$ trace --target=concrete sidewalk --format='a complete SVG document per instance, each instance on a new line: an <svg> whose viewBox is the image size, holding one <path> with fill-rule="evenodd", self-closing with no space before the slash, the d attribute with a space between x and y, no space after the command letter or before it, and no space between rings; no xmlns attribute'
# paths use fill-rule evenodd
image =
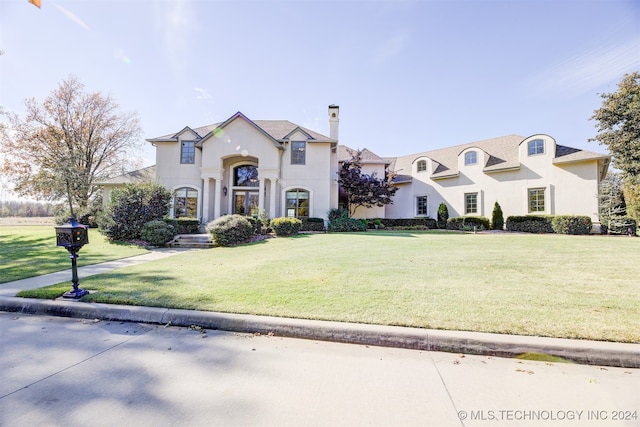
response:
<svg viewBox="0 0 640 427"><path fill-rule="evenodd" d="M411 349L506 357L514 357L527 353L548 354L584 364L640 368L640 344L577 340L458 331L431 330L427 329L347 323L195 311L149 307L128 306L61 300L56 301L20 298L13 297L18 290L36 288L69 280L70 270L4 284L0 284L0 311L60 316L90 319L111 320L180 326L196 325L203 328L236 332L270 334L278 336ZM143 255L80 268L78 273L81 278L140 263L163 258L186 251L184 249L159 249Z"/></svg>

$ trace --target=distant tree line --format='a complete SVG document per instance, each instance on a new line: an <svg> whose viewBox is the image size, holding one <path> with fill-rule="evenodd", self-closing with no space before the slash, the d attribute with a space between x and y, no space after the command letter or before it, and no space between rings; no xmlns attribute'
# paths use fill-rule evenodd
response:
<svg viewBox="0 0 640 427"><path fill-rule="evenodd" d="M46 203L34 201L0 201L0 217L51 217L57 215L59 207L51 203Z"/></svg>

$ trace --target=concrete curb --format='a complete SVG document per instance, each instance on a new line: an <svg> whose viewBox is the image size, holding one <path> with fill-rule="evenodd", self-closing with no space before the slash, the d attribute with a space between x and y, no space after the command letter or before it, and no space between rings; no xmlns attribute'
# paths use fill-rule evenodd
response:
<svg viewBox="0 0 640 427"><path fill-rule="evenodd" d="M185 326L195 325L208 329L247 333L273 334L277 336L329 341L365 345L393 347L429 351L438 351L504 357L516 357L525 353L537 353L561 357L576 363L631 368L640 368L640 344L634 344L510 335L456 331L449 331L402 327L373 325L247 315L148 307L87 303L74 301L44 300L0 296L0 311L80 318Z"/></svg>

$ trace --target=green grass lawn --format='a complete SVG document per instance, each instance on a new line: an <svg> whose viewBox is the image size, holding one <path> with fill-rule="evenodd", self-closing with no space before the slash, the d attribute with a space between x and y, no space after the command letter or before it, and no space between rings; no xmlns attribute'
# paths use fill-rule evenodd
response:
<svg viewBox="0 0 640 427"><path fill-rule="evenodd" d="M82 300L291 317L447 329L634 342L640 342L640 281L638 268L640 257L640 239L623 237L510 234L469 234L442 232L406 232L370 231L366 233L301 235L291 238L276 238L249 245L185 253L169 258L84 279L81 284L82 288L97 291ZM22 296L54 297L69 289L66 283L47 289L22 293Z"/></svg>
<svg viewBox="0 0 640 427"><path fill-rule="evenodd" d="M0 283L12 281L71 268L71 263L68 252L64 248L56 246L55 230L53 226L0 226ZM82 248L77 259L78 266L89 265L146 253L146 249L131 245L115 244L109 243L96 229L89 229L89 244Z"/></svg>

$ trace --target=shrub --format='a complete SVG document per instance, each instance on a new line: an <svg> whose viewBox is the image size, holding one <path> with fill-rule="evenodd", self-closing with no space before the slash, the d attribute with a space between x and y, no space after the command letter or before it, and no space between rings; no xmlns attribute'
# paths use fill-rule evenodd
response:
<svg viewBox="0 0 640 427"><path fill-rule="evenodd" d="M615 217L611 216L608 221L604 221L601 225L601 234L615 234L624 235L622 234L636 235L637 229L637 224L634 218L628 217Z"/></svg>
<svg viewBox="0 0 640 427"><path fill-rule="evenodd" d="M494 208L492 213L491 228L495 230L503 230L504 226L504 220L503 213L501 207L497 201L496 201L494 205Z"/></svg>
<svg viewBox="0 0 640 427"><path fill-rule="evenodd" d="M246 217L247 219L251 224L254 230L255 235L256 234L261 234L262 232L262 221L259 219L255 217Z"/></svg>
<svg viewBox="0 0 640 427"><path fill-rule="evenodd" d="M446 227L448 230L471 231L479 231L486 230L490 228L490 223L489 219L485 217L467 216L461 217L448 218Z"/></svg>
<svg viewBox="0 0 640 427"><path fill-rule="evenodd" d="M301 231L324 231L325 229L324 219L320 218L311 217L309 218L303 218L302 221Z"/></svg>
<svg viewBox="0 0 640 427"><path fill-rule="evenodd" d="M199 229L200 224L198 218L183 217L178 218L165 218L164 221L169 225L173 226L177 234L195 234L199 232L200 228Z"/></svg>
<svg viewBox="0 0 640 427"><path fill-rule="evenodd" d="M586 216L560 215L552 217L552 227L554 232L560 234L582 235L589 234L592 228L592 222L590 217Z"/></svg>
<svg viewBox="0 0 640 427"><path fill-rule="evenodd" d="M171 194L165 187L159 184L145 183L141 184L128 184L113 190L110 204L104 212L98 219L100 230L111 240L131 240L141 238L141 231L144 224L154 220L160 220L168 214Z"/></svg>
<svg viewBox="0 0 640 427"><path fill-rule="evenodd" d="M271 220L270 225L274 232L278 236L287 236L297 234L300 230L302 225L302 221L296 218L288 217L279 217Z"/></svg>
<svg viewBox="0 0 640 427"><path fill-rule="evenodd" d="M348 210L343 208L333 208L335 209L331 209L328 213L328 220L331 221L341 218L348 218Z"/></svg>
<svg viewBox="0 0 640 427"><path fill-rule="evenodd" d="M437 223L435 219L431 218L392 218L388 219L380 219L383 226L387 228L404 229L433 229L437 228Z"/></svg>
<svg viewBox="0 0 640 427"><path fill-rule="evenodd" d="M538 233L554 233L552 222L553 216L549 215L528 215L524 216L511 216L507 218L506 227L507 231Z"/></svg>
<svg viewBox="0 0 640 427"><path fill-rule="evenodd" d="M437 215L437 224L438 228L443 229L447 228L447 222L449 218L448 208L445 202L441 202L441 203L438 208Z"/></svg>
<svg viewBox="0 0 640 427"><path fill-rule="evenodd" d="M175 229L173 226L163 221L155 220L144 224L141 231L141 239L153 246L162 246L172 240L176 234Z"/></svg>
<svg viewBox="0 0 640 427"><path fill-rule="evenodd" d="M244 242L250 239L254 233L254 228L247 218L247 217L240 215L234 214L232 215L224 215L207 224L206 229L212 236L215 243L220 246L230 246Z"/></svg>
<svg viewBox="0 0 640 427"><path fill-rule="evenodd" d="M353 232L366 231L366 225L361 220L350 218L337 218L329 222L328 231L333 232Z"/></svg>

